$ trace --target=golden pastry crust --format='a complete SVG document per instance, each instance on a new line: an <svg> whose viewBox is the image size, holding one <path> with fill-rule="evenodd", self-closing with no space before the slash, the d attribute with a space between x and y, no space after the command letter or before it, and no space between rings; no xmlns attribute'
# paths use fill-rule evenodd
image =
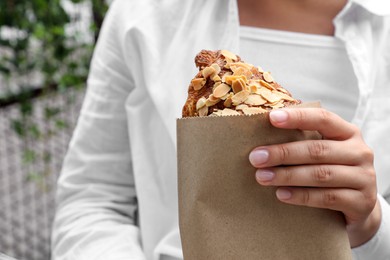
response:
<svg viewBox="0 0 390 260"><path fill-rule="evenodd" d="M260 68L243 62L239 56L225 50L209 51L211 50L203 50L195 56L195 63L199 71L193 80L192 78L188 91L188 97L182 111L182 116L187 117L217 115L234 115L245 114L247 115L265 112L275 108L278 108L300 103L300 101L292 98L290 93L275 82L270 73L264 71Z"/></svg>

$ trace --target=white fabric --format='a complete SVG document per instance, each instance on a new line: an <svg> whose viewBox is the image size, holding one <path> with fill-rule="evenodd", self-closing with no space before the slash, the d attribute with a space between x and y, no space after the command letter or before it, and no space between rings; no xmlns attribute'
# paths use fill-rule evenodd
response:
<svg viewBox="0 0 390 260"><path fill-rule="evenodd" d="M53 259L117 259L158 260L162 254L182 258L178 233L175 142L176 118L180 117L189 81L196 72L192 59L200 49L227 49L239 53L239 25L236 0L217 1L195 0L156 1L152 0L114 0L105 20L92 62L87 93L78 124L71 142L58 185L58 209L53 228ZM390 74L390 31L390 7L381 0L361 1L357 4L352 0L335 20L336 37L344 42L356 76L360 93L354 123L361 128L366 141L375 150L379 192L389 200L390 190L390 141L389 137L390 123ZM388 243L389 227L384 220L376 237L370 241L354 252L368 259L385 259L390 253ZM387 207L382 207L384 217L389 216ZM96 252L106 252L99 257Z"/></svg>
<svg viewBox="0 0 390 260"><path fill-rule="evenodd" d="M346 120L351 121L356 110L357 103L359 92L357 84L357 80L343 42L336 38L331 36L316 35L242 26L240 28L240 56L243 60L252 64L261 64L262 68L270 72L279 83L291 92L293 96L297 97L303 101L320 101L323 107L339 115ZM277 52L277 58L274 57Z"/></svg>

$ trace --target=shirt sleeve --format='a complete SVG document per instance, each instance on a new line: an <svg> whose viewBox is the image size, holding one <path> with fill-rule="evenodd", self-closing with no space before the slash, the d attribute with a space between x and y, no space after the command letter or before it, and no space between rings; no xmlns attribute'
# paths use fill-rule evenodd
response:
<svg viewBox="0 0 390 260"><path fill-rule="evenodd" d="M389 202L384 199L381 195L378 195L378 199L379 199L382 212L381 224L376 234L369 241L362 245L358 247L352 249L353 259L356 260L364 260L379 259L383 260L390 259L390 248L389 244L390 238L390 207Z"/></svg>
<svg viewBox="0 0 390 260"><path fill-rule="evenodd" d="M128 67L123 59L119 29L121 20L116 18L120 8L114 0L104 22L95 50L88 79L86 95L76 128L69 146L57 187L57 207L52 236L52 260L92 260L106 259L115 260L128 259L145 260L140 241L140 232L136 224L137 206L136 192L132 170L128 124L125 108L126 99L134 87L133 79Z"/></svg>

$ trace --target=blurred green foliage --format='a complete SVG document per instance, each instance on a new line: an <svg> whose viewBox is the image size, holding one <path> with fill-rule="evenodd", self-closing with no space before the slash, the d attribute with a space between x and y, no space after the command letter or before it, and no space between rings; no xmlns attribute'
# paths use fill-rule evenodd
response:
<svg viewBox="0 0 390 260"><path fill-rule="evenodd" d="M67 95L69 88L84 89L92 53L104 15L107 10L107 5L104 0L0 0L0 75L3 80L0 84L0 104L6 104L10 100L20 106L20 117L12 120L11 127L24 143L24 151L22 161L27 165L41 160L48 165L52 156L47 150L38 155L34 148L34 144L37 140L44 141L49 138L58 131L68 127L68 123L60 116L65 108L55 104L46 105L42 116L50 127L43 131L37 125L33 118L34 114L34 100L39 92L39 96L56 94ZM68 12L65 7L65 3L74 7L87 8L92 17L86 32L80 29L80 17ZM40 80L39 86L33 86L30 78L38 73ZM28 174L34 180L38 179L39 173ZM41 176L47 175L47 169ZM70 104L73 97L68 97ZM16 81L17 87L13 86Z"/></svg>

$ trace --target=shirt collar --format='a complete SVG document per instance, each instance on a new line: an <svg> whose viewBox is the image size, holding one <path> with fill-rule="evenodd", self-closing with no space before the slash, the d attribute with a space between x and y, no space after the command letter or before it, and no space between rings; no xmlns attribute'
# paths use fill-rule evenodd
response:
<svg viewBox="0 0 390 260"><path fill-rule="evenodd" d="M390 15L390 1L388 0L350 0L350 2L355 3L359 5L368 11L376 15L383 16Z"/></svg>

